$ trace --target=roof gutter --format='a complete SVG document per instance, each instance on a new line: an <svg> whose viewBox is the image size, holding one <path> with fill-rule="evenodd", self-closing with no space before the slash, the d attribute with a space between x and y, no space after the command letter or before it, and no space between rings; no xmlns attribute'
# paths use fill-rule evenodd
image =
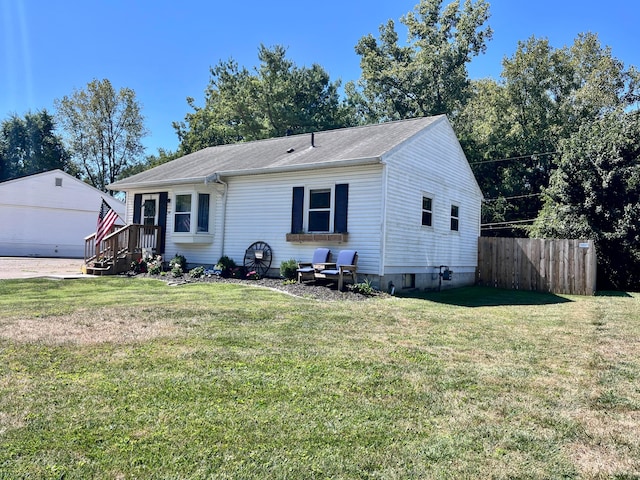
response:
<svg viewBox="0 0 640 480"><path fill-rule="evenodd" d="M133 182L128 183L124 181L114 183L106 186L109 188L116 191L124 191L149 187L157 187L175 185L194 184L207 183L208 177L196 177L176 179L157 180Z"/></svg>
<svg viewBox="0 0 640 480"><path fill-rule="evenodd" d="M217 172L221 176L238 176L293 172L342 167L351 166L369 165L382 163L381 156L371 157L316 163L307 164L285 165L265 168L261 168L238 170L230 170Z"/></svg>
<svg viewBox="0 0 640 480"><path fill-rule="evenodd" d="M114 190L121 191L150 187L175 185L220 183L221 177L244 176L266 174L295 172L342 167L368 165L379 164L383 163L381 156L377 156L334 161L305 164L285 165L263 168L219 171L207 176L186 178L145 181L126 183L124 180L108 186Z"/></svg>

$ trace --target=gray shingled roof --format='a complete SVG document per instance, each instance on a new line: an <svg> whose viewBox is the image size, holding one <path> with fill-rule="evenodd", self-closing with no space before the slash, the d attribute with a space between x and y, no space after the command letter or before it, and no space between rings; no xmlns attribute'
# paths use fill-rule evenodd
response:
<svg viewBox="0 0 640 480"><path fill-rule="evenodd" d="M108 187L113 190L126 190L149 186L191 183L202 183L217 176L230 176L272 172L301 170L343 165L380 162L382 156L421 131L444 117L440 115L371 125L318 132L314 134L314 147L311 147L311 134L305 134L241 143L209 147L182 157L114 183Z"/></svg>

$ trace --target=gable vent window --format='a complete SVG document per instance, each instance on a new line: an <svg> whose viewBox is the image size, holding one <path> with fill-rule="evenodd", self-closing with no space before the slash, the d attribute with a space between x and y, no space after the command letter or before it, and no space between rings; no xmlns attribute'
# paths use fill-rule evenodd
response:
<svg viewBox="0 0 640 480"><path fill-rule="evenodd" d="M55 186L57 187L61 187L62 185L62 178L58 177L56 177L55 180Z"/></svg>
<svg viewBox="0 0 640 480"><path fill-rule="evenodd" d="M451 230L454 231L458 231L459 229L459 207L456 205L451 205Z"/></svg>

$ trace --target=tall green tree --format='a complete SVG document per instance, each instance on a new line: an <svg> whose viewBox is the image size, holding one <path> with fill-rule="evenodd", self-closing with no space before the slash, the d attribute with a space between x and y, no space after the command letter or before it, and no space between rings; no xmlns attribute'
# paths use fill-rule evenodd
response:
<svg viewBox="0 0 640 480"><path fill-rule="evenodd" d="M205 106L197 107L193 98L188 98L187 102L193 111L186 114L184 121L173 123L181 143L180 152L185 154L210 146L341 127L351 124L348 108L340 101L338 93L339 81L332 82L327 72L316 63L310 67L300 67L286 57L286 49L280 45L270 48L261 45L258 52L259 66L251 70L240 66L232 59L220 62L210 70L211 76L205 95Z"/></svg>
<svg viewBox="0 0 640 480"><path fill-rule="evenodd" d="M75 90L72 95L56 100L57 115L64 132L68 147L89 183L100 190L107 191L107 185L115 181L125 169L139 162L144 150L141 140L147 133L141 108L132 89L124 88L116 91L108 79L90 81L84 90Z"/></svg>
<svg viewBox="0 0 640 480"><path fill-rule="evenodd" d="M135 164L123 170L117 179L120 180L141 172L150 169L178 158L181 155L176 151L166 150L162 148L158 148L157 154L147 155L143 161Z"/></svg>
<svg viewBox="0 0 640 480"><path fill-rule="evenodd" d="M414 10L401 18L408 31L408 38L405 45L400 44L394 21L390 20L381 26L379 40L369 34L360 39L355 49L360 58L362 74L357 84L347 84L346 91L351 103L357 107L363 121L374 121L398 119L437 114L455 115L467 101L469 83L467 64L476 56L485 51L487 41L492 37L492 29L485 25L489 17L489 3L484 0L454 1L443 8L443 0L421 0Z"/></svg>
<svg viewBox="0 0 640 480"><path fill-rule="evenodd" d="M578 36L573 45L559 49L552 48L547 39L530 38L519 43L514 55L504 59L500 81L490 80L473 81L471 98L455 121L455 127L486 197L497 201L487 202L483 211L483 223L509 222L534 219L542 206L541 193L548 184L550 176L556 165L556 155L561 141L571 136L583 124L617 109L631 107L637 102L640 84L638 74L634 67L626 68L623 63L613 57L610 49L601 46L596 34L587 33ZM522 235L525 231L517 228L510 231L499 230L498 234ZM514 159L509 161L495 162L501 159Z"/></svg>
<svg viewBox="0 0 640 480"><path fill-rule="evenodd" d="M610 286L627 289L640 289L640 178L640 112L612 111L584 124L560 145L561 156L545 194L544 208L532 229L532 234L541 237L572 238L589 238L595 240L599 259L599 288Z"/></svg>
<svg viewBox="0 0 640 480"><path fill-rule="evenodd" d="M54 118L45 110L34 113L29 112L22 117L13 115L0 124L0 181L55 169L59 169L74 175L75 170L70 162L70 157L63 145L61 140L55 132L55 125Z"/></svg>

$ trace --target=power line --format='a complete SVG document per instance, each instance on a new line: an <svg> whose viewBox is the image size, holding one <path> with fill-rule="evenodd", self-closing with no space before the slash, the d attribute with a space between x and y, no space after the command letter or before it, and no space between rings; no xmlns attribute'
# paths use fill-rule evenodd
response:
<svg viewBox="0 0 640 480"><path fill-rule="evenodd" d="M522 195L506 197L501 197L490 199L485 199L482 201L487 202L502 200L507 200L516 199L527 198L536 196L540 196L543 194L541 193L535 193L531 194Z"/></svg>
<svg viewBox="0 0 640 480"><path fill-rule="evenodd" d="M515 224L519 224L533 222L537 219L528 219L526 220L518 220L499 222L483 224L481 224L481 228L484 227L501 226Z"/></svg>
<svg viewBox="0 0 640 480"><path fill-rule="evenodd" d="M512 230L518 228L522 228L517 225L507 225L503 226L500 226L484 228L481 228L481 231L485 232L489 231L500 230Z"/></svg>
<svg viewBox="0 0 640 480"><path fill-rule="evenodd" d="M471 165L501 162L508 161L525 159L529 159L534 160L536 157L554 155L560 153L556 151L552 152L538 153L520 156L499 159L495 159L473 162L468 163Z"/></svg>

